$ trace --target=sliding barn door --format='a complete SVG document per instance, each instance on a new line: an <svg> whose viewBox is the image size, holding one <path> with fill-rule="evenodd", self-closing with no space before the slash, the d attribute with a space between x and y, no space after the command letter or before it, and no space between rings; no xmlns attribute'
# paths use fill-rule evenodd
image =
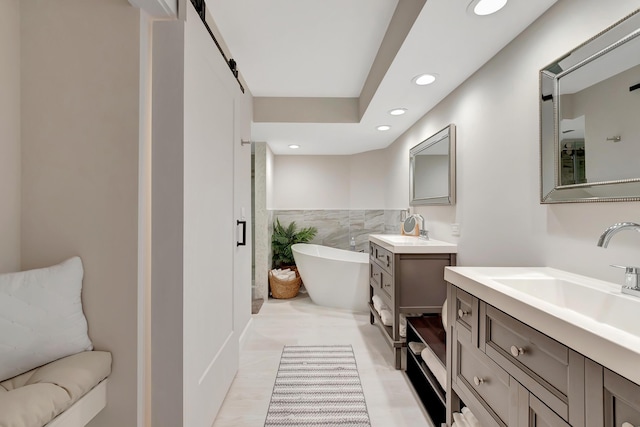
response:
<svg viewBox="0 0 640 427"><path fill-rule="evenodd" d="M190 3L185 33L184 118L184 353L184 427L210 427L237 370L239 357L238 337L234 328L233 256L236 244L233 189L234 159L234 90L238 90L227 67Z"/></svg>

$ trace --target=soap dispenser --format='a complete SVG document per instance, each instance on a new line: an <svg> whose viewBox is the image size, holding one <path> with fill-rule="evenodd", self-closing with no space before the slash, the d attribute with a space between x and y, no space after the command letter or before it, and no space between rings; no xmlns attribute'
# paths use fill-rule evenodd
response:
<svg viewBox="0 0 640 427"><path fill-rule="evenodd" d="M356 250L356 245L355 238L353 237L351 237L350 244L350 250L355 252Z"/></svg>

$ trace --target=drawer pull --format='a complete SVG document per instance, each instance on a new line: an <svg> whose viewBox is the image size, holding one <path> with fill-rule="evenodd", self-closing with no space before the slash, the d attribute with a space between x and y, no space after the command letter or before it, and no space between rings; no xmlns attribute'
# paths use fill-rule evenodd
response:
<svg viewBox="0 0 640 427"><path fill-rule="evenodd" d="M484 379L480 377L474 376L473 380L475 385L478 386L481 384L482 384L486 381Z"/></svg>
<svg viewBox="0 0 640 427"><path fill-rule="evenodd" d="M470 313L461 309L459 309L458 312L458 317L460 318L464 318L464 317L469 315Z"/></svg>
<svg viewBox="0 0 640 427"><path fill-rule="evenodd" d="M515 346L511 346L510 349L511 354L515 357L517 357L525 353L525 349L524 348L520 348Z"/></svg>

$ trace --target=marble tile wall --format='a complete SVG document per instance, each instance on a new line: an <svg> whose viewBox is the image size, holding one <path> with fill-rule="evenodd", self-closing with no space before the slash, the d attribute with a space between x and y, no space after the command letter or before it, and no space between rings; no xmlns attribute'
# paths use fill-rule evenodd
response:
<svg viewBox="0 0 640 427"><path fill-rule="evenodd" d="M368 234L390 234L399 233L399 229L401 210L274 210L272 214L272 223L277 218L283 226L287 226L290 222L295 221L298 228L315 226L318 232L312 243L343 249L350 249L350 238L355 237L357 251L368 251ZM272 227L270 224L270 233Z"/></svg>

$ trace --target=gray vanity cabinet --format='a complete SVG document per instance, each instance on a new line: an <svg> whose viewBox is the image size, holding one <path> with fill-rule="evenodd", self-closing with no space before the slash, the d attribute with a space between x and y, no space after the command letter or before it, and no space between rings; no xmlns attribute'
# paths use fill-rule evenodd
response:
<svg viewBox="0 0 640 427"><path fill-rule="evenodd" d="M395 253L375 243L370 242L370 272L369 276L370 290L370 320L372 324L376 321L394 352L396 370L401 368L401 352L405 342L404 338L400 336L400 314L427 313L440 313L446 297L447 288L443 276L445 267L455 265L456 253ZM375 295L379 296L392 313L393 320L391 326L384 326L379 315L373 306L371 298Z"/></svg>
<svg viewBox="0 0 640 427"><path fill-rule="evenodd" d="M640 386L626 379L559 342L547 336L459 288L448 285L448 324L447 337L448 357L447 424L452 425L452 412L458 411L463 404L469 407L483 426L554 427L640 427Z"/></svg>
<svg viewBox="0 0 640 427"><path fill-rule="evenodd" d="M449 374L451 379L451 389L455 394L450 397L450 412L456 411L462 402L471 409L483 426L584 426L585 399L584 394L585 357L562 344L537 331L472 295L450 285L448 308L451 340L447 342L451 349Z"/></svg>
<svg viewBox="0 0 640 427"><path fill-rule="evenodd" d="M586 427L640 427L640 386L588 359L585 366L586 396Z"/></svg>

